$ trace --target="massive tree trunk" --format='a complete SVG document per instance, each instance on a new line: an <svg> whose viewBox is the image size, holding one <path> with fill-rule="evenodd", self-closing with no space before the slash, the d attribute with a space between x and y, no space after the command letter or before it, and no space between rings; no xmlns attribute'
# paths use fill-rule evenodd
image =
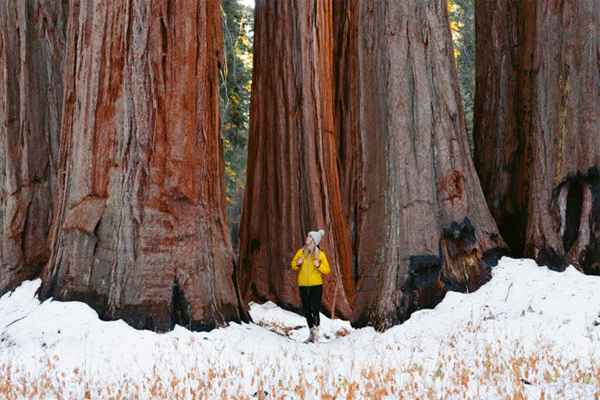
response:
<svg viewBox="0 0 600 400"><path fill-rule="evenodd" d="M247 186L241 227L240 280L244 295L249 300L273 300L286 307L298 310L300 302L296 281L296 273L290 269L290 262L295 250L301 247L309 230L323 228L327 231L322 243L334 271L327 279L324 288L324 305L330 312L335 300L338 315L349 317L353 286L351 267L351 242L343 211L337 165L334 115L333 70L333 18L331 1L267 1L263 0L256 3L255 14L254 62Z"/></svg>
<svg viewBox="0 0 600 400"><path fill-rule="evenodd" d="M513 20L514 9L518 9L520 30L513 41L520 44L519 56L514 58L512 71L501 67L504 59L512 57L512 50L508 47L498 48L496 57L478 59L478 97L481 104L480 113L476 117L482 125L477 131L478 141L502 141L505 135L515 138L515 146L525 150L514 155L519 190L496 190L488 186L488 199L495 198L502 204L528 205L526 213L517 213L519 232L525 239L524 254L535 258L541 264L561 271L570 263L588 273L600 274L600 134L600 66L598 59L600 52L600 4L593 0L575 1L561 1L529 3L521 5L496 1L478 3L478 16L484 23L478 24L478 38L495 37L504 34L500 23L489 26L484 21L497 11L495 18L504 22ZM497 176L504 166L494 157L485 158L479 164L484 181L504 181ZM503 100L495 104L485 80L498 82L497 91L515 96L514 107L507 107ZM516 120L512 125L498 126L497 121ZM510 220L506 220L506 231L510 230ZM516 94L513 86L515 81L519 82Z"/></svg>
<svg viewBox="0 0 600 400"><path fill-rule="evenodd" d="M50 254L47 240L56 192L56 165L58 157L58 143L62 98L62 68L65 44L66 4L63 0L4 1L0 5L0 294L12 289L24 280L37 277Z"/></svg>
<svg viewBox="0 0 600 400"><path fill-rule="evenodd" d="M60 174L60 201L52 231L52 255L44 273L41 297L86 301L105 319L122 318L136 328L167 330L177 323L195 329L208 329L247 317L234 288L232 250L224 212L223 163L219 137L218 70L222 57L219 1L113 1L93 2L72 0L69 8L68 49L65 71L65 99L61 135Z"/></svg>
<svg viewBox="0 0 600 400"><path fill-rule="evenodd" d="M568 0L544 5L540 3L534 11L525 15L526 23L535 29L534 40L525 42L531 46L531 53L534 61L531 76L534 93L530 100L531 124L529 132L532 148L528 221L526 243L526 254L535 257L539 263L563 270L568 262L576 265L586 272L600 274L600 142L600 4L594 0Z"/></svg>
<svg viewBox="0 0 600 400"><path fill-rule="evenodd" d="M473 291L489 279L491 266L496 262L499 251L505 246L485 202L469 152L455 68L445 0L416 1L372 0L359 2L358 58L360 150L362 159L359 179L364 187L356 199L359 215L357 256L360 275L353 316L354 325L369 324L381 330L404 320L416 309L432 306L441 299L446 290Z"/></svg>

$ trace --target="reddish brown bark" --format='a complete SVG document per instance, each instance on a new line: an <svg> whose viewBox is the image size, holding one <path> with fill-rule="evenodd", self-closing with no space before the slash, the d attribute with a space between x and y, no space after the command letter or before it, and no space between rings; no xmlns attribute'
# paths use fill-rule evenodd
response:
<svg viewBox="0 0 600 400"><path fill-rule="evenodd" d="M518 146L526 150L515 154L515 173L519 178L518 191L488 189L488 198L497 198L500 204L528 204L527 213L518 214L518 224L525 239L524 254L533 257L541 264L561 271L569 262L588 273L600 274L600 179L598 171L600 164L600 94L600 65L597 58L600 53L600 4L594 0L569 1L527 2L518 6L501 1L478 2L478 13L484 21L497 9L496 18L502 21L513 20L511 8L518 10L520 29L513 40L520 44L519 56L514 59L512 71L501 67L501 61L513 55L508 47L498 49L496 57L478 59L478 97L481 104L478 118L482 127L489 126L494 128L478 130L479 141L502 141L506 135L517 138ZM499 180L503 165L495 160L499 157L491 157L480 161L480 170L484 180ZM502 100L495 104L484 79L498 82L498 90L515 98L513 107L506 107ZM486 38L479 31L489 31L492 36L500 36L502 29L500 23L493 25L478 24L478 37ZM500 129L496 121L512 120L517 122ZM519 82L514 93L513 81Z"/></svg>
<svg viewBox="0 0 600 400"><path fill-rule="evenodd" d="M467 291L475 290L490 277L489 272L504 244L485 202L469 152L452 50L445 0L415 1L359 1L358 44L358 91L360 168L358 181L362 183L356 197L358 247L356 251L359 269L359 280L353 318L354 324L360 326L368 324L382 330L406 319L414 310L435 305L448 289Z"/></svg>
<svg viewBox="0 0 600 400"><path fill-rule="evenodd" d="M36 277L49 257L49 246L47 240L56 189L56 164L58 157L58 143L62 98L62 68L65 44L66 4L62 0L7 1L0 3L0 294L12 289L24 280Z"/></svg>
<svg viewBox="0 0 600 400"><path fill-rule="evenodd" d="M355 200L361 195L362 185L360 178L361 161L358 100L359 96L358 89L358 17L359 5L358 0L333 0L334 16L334 59L335 95L335 117L340 179L342 198L347 224L351 231L353 247L353 254L358 245L359 238L356 234L357 221L360 214L357 209L358 202ZM355 282L358 278L359 270L355 257L353 257L352 274Z"/></svg>
<svg viewBox="0 0 600 400"><path fill-rule="evenodd" d="M246 317L234 288L232 252L224 209L223 167L219 136L218 70L222 55L219 1L119 1L91 2L72 0L69 8L68 53L65 69L65 101L61 133L60 182L61 197L52 233L52 255L43 276L42 298L53 297L63 300L84 300L96 309L103 319L122 318L137 328L165 330L177 323L196 329L207 329Z"/></svg>
<svg viewBox="0 0 600 400"><path fill-rule="evenodd" d="M296 273L289 268L294 251L301 247L309 230L323 228L327 231L322 244L334 271L325 281L323 305L330 312L335 298L337 315L348 317L354 287L351 270L351 242L343 212L337 165L334 114L333 71L333 17L331 3L326 1L263 1L256 2L255 16L254 61L247 185L241 227L240 280L244 295L248 300L272 300L292 309L298 309L300 302L296 281Z"/></svg>

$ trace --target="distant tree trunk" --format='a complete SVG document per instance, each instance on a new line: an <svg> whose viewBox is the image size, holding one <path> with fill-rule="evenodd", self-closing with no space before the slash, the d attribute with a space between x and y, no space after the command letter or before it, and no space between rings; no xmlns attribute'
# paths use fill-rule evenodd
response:
<svg viewBox="0 0 600 400"><path fill-rule="evenodd" d="M483 40L490 35L494 38L504 35L503 22L492 24L484 22L490 18L513 22L515 13L522 18L517 25L522 28L513 36L514 43L520 43L519 56L513 58L513 49L508 46L496 48L496 56L478 58L478 83L479 114L476 118L481 125L477 133L479 142L503 142L505 137L510 137L514 147L521 149L512 155L516 185L509 189L503 184L486 187L488 199L501 205L499 215L510 215L507 205L516 205L520 208L515 215L499 223L507 231L518 227L519 240L524 243L524 254L554 269L563 270L570 262L586 273L600 274L600 134L600 65L597 58L600 53L600 4L594 0L550 2L529 2L519 5L497 0L478 3L478 19L478 39ZM491 147L482 147L479 168L484 181L503 182L507 164L498 160L500 152L492 157ZM498 82L496 91L514 96L513 107L501 99L496 105L493 100L497 95L485 81ZM504 60L512 58L513 70L502 67ZM492 42L478 44L487 49L494 48ZM516 121L503 127L497 121Z"/></svg>
<svg viewBox="0 0 600 400"><path fill-rule="evenodd" d="M379 329L384 329L404 320L416 309L433 306L442 298L446 290L473 291L490 278L490 269L505 246L486 204L469 152L455 66L452 57L452 46L445 0L416 1L371 0L359 2L358 57L360 149L361 153L360 173L364 188L356 199L359 215L357 256L360 273L353 318L355 326L372 325Z"/></svg>
<svg viewBox="0 0 600 400"><path fill-rule="evenodd" d="M490 209L504 238L515 256L522 256L524 247L528 206L527 170L523 162L527 157L528 143L520 131L528 122L526 115L518 111L527 106L521 102L530 87L528 71L519 66L528 59L521 39L525 28L521 23L520 1L512 0L483 0L476 2L477 59L474 130L475 148L474 157L481 184Z"/></svg>
<svg viewBox="0 0 600 400"><path fill-rule="evenodd" d="M60 182L61 198L52 232L52 256L44 273L41 297L86 301L105 319L121 318L137 328L168 330L176 323L202 331L247 317L234 288L232 251L224 208L223 164L219 135L218 70L222 57L221 24L218 0L202 1L114 1L92 2L72 0L69 11L68 50L66 63L65 102L61 133Z"/></svg>
<svg viewBox="0 0 600 400"><path fill-rule="evenodd" d="M351 267L351 242L343 211L337 164L334 114L333 71L333 17L331 3L324 1L260 1L256 2L255 14L254 61L247 185L241 226L240 281L246 299L271 300L289 308L298 309L300 304L295 272L290 269L290 262L295 251L303 245L306 234L313 229L324 228L328 232L321 243L334 270L325 282L323 302L327 310L331 311L337 282L337 314L349 318L353 286Z"/></svg>
<svg viewBox="0 0 600 400"><path fill-rule="evenodd" d="M58 157L58 142L62 100L62 70L65 42L66 2L61 0L4 1L0 5L0 294L12 289L24 280L37 277L50 254L47 240L56 192L56 165Z"/></svg>
<svg viewBox="0 0 600 400"><path fill-rule="evenodd" d="M342 200L347 222L352 234L353 252L355 255L359 240L356 228L358 224L358 204L356 200L361 194L362 187L360 171L361 165L360 134L358 122L359 113L358 106L358 32L358 18L359 4L358 0L333 0L334 18L334 65L335 87L335 118ZM359 270L356 257L353 257L352 270L353 279L357 281L359 277Z"/></svg>

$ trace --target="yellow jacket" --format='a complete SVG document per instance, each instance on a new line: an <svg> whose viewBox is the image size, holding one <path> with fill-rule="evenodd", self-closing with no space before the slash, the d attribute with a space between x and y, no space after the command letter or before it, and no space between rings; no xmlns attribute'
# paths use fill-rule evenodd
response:
<svg viewBox="0 0 600 400"><path fill-rule="evenodd" d="M322 275L330 274L330 267L325 252L319 249L319 266L315 267L313 262L314 260L312 255L305 256L301 266L296 265L297 261L303 256L303 249L299 249L293 258L291 264L291 268L295 271L299 270L298 277L298 286L314 286L323 284Z"/></svg>

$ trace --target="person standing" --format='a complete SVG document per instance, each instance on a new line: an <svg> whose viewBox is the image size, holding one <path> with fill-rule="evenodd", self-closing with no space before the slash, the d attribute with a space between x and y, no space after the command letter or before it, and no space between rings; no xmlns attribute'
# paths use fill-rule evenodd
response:
<svg viewBox="0 0 600 400"><path fill-rule="evenodd" d="M330 267L325 252L318 247L325 232L323 229L309 232L306 238L304 246L297 251L291 262L291 267L294 271L298 271L297 281L298 283L303 310L310 332L309 336L305 343L318 342L319 335L320 315L320 310L323 284L323 280L322 276L330 273Z"/></svg>

